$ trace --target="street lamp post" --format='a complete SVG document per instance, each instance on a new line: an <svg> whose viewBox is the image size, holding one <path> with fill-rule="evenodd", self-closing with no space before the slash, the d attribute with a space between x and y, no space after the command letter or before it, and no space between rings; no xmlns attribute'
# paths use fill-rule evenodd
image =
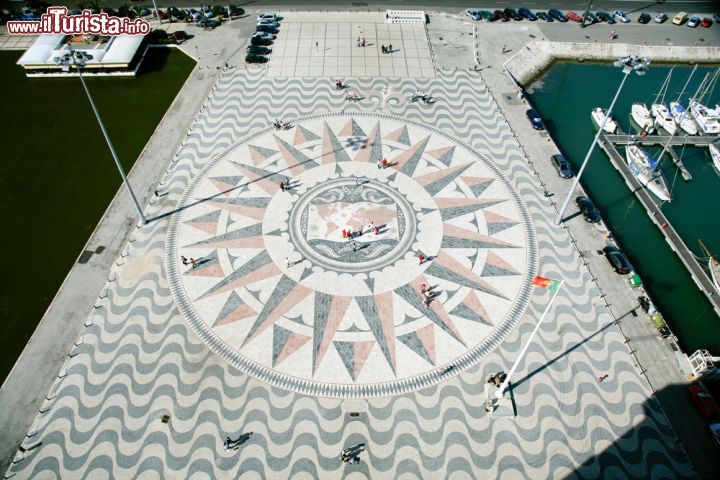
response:
<svg viewBox="0 0 720 480"><path fill-rule="evenodd" d="M619 58L614 64L614 66L623 68L624 75L608 110L588 151L561 208L555 221L556 226L562 223L564 213L567 208L574 191L579 183L582 174L589 160L591 154L599 138L603 131L604 126L611 114L617 100L630 73L634 71L641 76L646 73L650 61L635 55Z"/></svg>
<svg viewBox="0 0 720 480"><path fill-rule="evenodd" d="M92 59L92 56L82 51L74 50L70 50L70 52L54 59L56 64L62 65L63 71L69 72L72 65L77 69L80 80L97 120L120 175L127 189L140 220L141 225L147 224L147 220L143 213L139 203L132 189L125 172L119 160L116 152L104 125L91 95L82 75L81 69L88 61Z"/></svg>

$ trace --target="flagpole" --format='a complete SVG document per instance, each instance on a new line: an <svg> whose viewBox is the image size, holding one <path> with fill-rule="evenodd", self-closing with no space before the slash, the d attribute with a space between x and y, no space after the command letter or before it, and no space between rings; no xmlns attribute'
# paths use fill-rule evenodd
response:
<svg viewBox="0 0 720 480"><path fill-rule="evenodd" d="M534 329L508 374L507 375L504 381L500 386L495 393L496 400L502 398L508 387L511 377L515 372L524 356L529 346L550 309L564 282L565 281L561 279L554 294L537 323Z"/></svg>

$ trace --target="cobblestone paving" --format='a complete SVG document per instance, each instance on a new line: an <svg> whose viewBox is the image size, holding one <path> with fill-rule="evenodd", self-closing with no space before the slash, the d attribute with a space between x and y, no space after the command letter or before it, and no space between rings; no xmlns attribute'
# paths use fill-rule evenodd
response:
<svg viewBox="0 0 720 480"><path fill-rule="evenodd" d="M350 86L365 98L349 105L328 79L266 78L260 70L231 70L219 80L163 180L160 197L146 210L158 219L136 232L86 322L85 330L62 369L30 431L8 474L14 478L277 478L692 478L695 474L635 364L563 230L552 226L552 211L480 76L471 72L439 72L436 80L348 79ZM191 212L172 213L187 190L219 154L248 135L264 131L275 120L343 111L347 117L370 118L362 114L399 116L455 138L491 160L526 206L535 229L539 274L567 281L515 378L513 393L517 410L515 419L491 419L483 409L485 379L492 373L509 368L548 301L548 292L534 291L523 316L499 344L476 363L442 378L406 387L405 393L351 400L298 393L303 388L290 384L286 390L259 380L259 370L238 369L207 346L208 338L196 335L174 300L165 267L169 254L166 245L170 223L197 219ZM368 445L358 465L343 464L338 457L341 448L358 443ZM435 104L410 103L407 98L417 86L436 97ZM252 432L244 443L224 452L221 439Z"/></svg>

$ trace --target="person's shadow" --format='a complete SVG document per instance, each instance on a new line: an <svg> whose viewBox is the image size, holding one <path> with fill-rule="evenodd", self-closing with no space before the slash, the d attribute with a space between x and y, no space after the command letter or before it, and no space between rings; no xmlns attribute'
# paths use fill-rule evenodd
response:
<svg viewBox="0 0 720 480"><path fill-rule="evenodd" d="M237 438L238 439L232 441L232 448L236 450L243 444L248 441L250 437L254 432L250 432L242 434Z"/></svg>

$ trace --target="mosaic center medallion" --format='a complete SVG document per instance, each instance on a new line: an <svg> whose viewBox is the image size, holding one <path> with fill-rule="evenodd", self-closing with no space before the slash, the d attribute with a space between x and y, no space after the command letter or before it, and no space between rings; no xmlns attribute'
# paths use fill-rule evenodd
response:
<svg viewBox="0 0 720 480"><path fill-rule="evenodd" d="M300 119L285 131L266 130L240 142L209 163L187 189L168 232L167 268L174 297L187 322L212 349L242 371L283 388L325 396L366 396L394 394L441 380L437 368L452 364L457 372L477 362L506 335L526 308L536 267L534 233L524 205L509 182L491 161L438 131L397 117L330 115ZM195 266L182 264L182 257L195 259Z"/></svg>

